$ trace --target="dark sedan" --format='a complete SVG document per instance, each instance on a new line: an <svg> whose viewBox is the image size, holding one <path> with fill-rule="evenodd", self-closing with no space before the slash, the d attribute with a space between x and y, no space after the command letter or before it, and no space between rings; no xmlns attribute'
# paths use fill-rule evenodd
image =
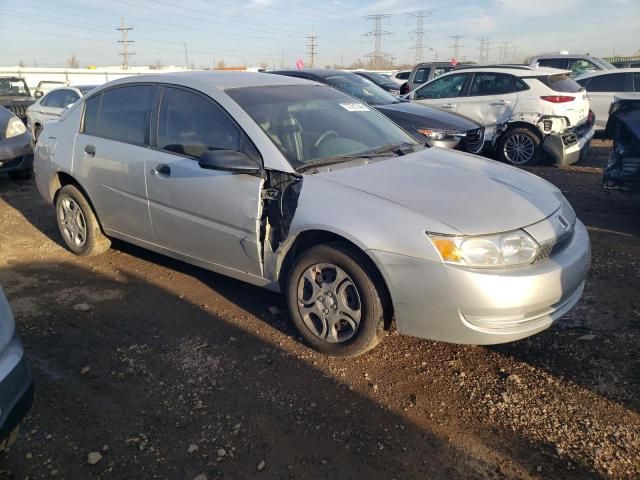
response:
<svg viewBox="0 0 640 480"><path fill-rule="evenodd" d="M463 116L423 105L412 103L398 99L369 80L354 73L327 69L304 69L300 70L284 70L272 71L268 73L308 79L330 85L372 106L414 136L417 140L430 146L436 146L446 148L455 148L472 153L478 153L482 150L484 143L484 128L473 121Z"/></svg>

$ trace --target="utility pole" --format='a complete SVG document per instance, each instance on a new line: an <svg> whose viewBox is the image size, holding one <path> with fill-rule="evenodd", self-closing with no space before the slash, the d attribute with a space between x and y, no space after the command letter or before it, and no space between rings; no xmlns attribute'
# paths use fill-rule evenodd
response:
<svg viewBox="0 0 640 480"><path fill-rule="evenodd" d="M450 37L454 40L453 44L448 47L454 49L453 59L454 58L458 60L459 60L459 49L465 46L460 44L460 40L462 37L462 35L454 35Z"/></svg>
<svg viewBox="0 0 640 480"><path fill-rule="evenodd" d="M285 67L285 58L284 51L281 51L281 56L280 69L284 69Z"/></svg>
<svg viewBox="0 0 640 480"><path fill-rule="evenodd" d="M126 27L125 24L124 17L121 17L121 21L120 28L115 29L121 32L122 36L122 40L118 40L118 43L122 43L123 51L119 53L123 58L122 69L129 69L129 57L136 54L128 50L129 44L134 43L134 40L128 40L128 32L134 29L131 27Z"/></svg>
<svg viewBox="0 0 640 480"><path fill-rule="evenodd" d="M188 43L184 42L185 60L186 71L187 70L189 70L189 62L188 55L187 44Z"/></svg>
<svg viewBox="0 0 640 480"><path fill-rule="evenodd" d="M412 32L415 36L415 58L414 56L415 63L421 63L424 59L424 35L429 32L424 30L424 19L432 16L433 12L432 10L418 10L420 11L411 12L407 14L410 18L416 18L416 30Z"/></svg>
<svg viewBox="0 0 640 480"><path fill-rule="evenodd" d="M370 15L365 17L366 20L372 20L374 24L374 29L363 35L365 36L374 38L374 51L366 56L367 57L372 58L372 65L374 69L379 69L383 62L384 58L390 56L387 54L382 52L381 45L382 37L390 35L391 32L382 30L382 20L391 16L388 14L377 14L375 15Z"/></svg>
<svg viewBox="0 0 640 480"><path fill-rule="evenodd" d="M310 68L314 67L315 58L317 55L317 50L316 52L317 45L316 41L318 37L314 35L313 31L312 29L311 35L306 37L309 42L307 45L308 49L308 53L310 60Z"/></svg>
<svg viewBox="0 0 640 480"><path fill-rule="evenodd" d="M505 63L507 62L508 50L510 42L506 41L499 44L501 45L500 50L500 63Z"/></svg>

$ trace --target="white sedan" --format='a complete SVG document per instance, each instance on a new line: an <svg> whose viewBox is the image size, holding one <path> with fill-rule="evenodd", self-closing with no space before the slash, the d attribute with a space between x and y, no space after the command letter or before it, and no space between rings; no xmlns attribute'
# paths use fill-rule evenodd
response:
<svg viewBox="0 0 640 480"><path fill-rule="evenodd" d="M43 124L49 121L58 119L64 111L87 93L96 87L92 85L90 86L71 86L59 88L52 90L40 98L27 109L27 124L34 137L36 140L42 128Z"/></svg>
<svg viewBox="0 0 640 480"><path fill-rule="evenodd" d="M598 71L586 73L576 78L575 81L587 90L589 99L591 104L591 108L595 115L595 125L596 129L604 129L607 123L610 107L617 93L625 93L640 92L640 68L630 68L626 69L622 69Z"/></svg>

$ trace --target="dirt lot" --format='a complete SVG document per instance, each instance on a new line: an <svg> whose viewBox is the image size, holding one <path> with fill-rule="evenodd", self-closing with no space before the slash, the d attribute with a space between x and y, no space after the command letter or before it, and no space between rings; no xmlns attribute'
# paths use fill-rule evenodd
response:
<svg viewBox="0 0 640 480"><path fill-rule="evenodd" d="M288 324L283 300L279 296L119 242L107 254L93 258L76 258L61 246L52 209L43 203L31 182L16 183L0 178L0 281L15 311L18 327L33 368L37 388L35 404L15 447L0 456L0 478L210 479L283 478L309 479L640 478L640 203L618 194L608 196L599 190L600 172L611 144L599 141L585 164L566 170L540 166L532 171L561 187L590 231L593 248L593 265L582 303L556 326L530 339L498 347L455 346L390 334L380 347L355 361L326 358L302 346Z"/></svg>

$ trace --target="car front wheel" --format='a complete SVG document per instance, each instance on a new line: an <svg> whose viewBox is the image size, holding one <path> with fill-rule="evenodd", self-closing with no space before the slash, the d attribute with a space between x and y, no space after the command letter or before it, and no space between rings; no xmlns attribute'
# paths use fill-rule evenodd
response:
<svg viewBox="0 0 640 480"><path fill-rule="evenodd" d="M374 281L376 277L367 260L358 252L340 243L332 243L315 246L305 252L298 258L289 275L287 287L287 297L290 314L297 329L305 341L313 348L322 353L338 357L352 357L360 355L376 346L384 335L384 312L382 296Z"/></svg>
<svg viewBox="0 0 640 480"><path fill-rule="evenodd" d="M516 166L530 166L535 165L540 161L541 151L541 140L534 132L526 128L512 128L503 134L498 141L497 149L500 160L504 161Z"/></svg>

